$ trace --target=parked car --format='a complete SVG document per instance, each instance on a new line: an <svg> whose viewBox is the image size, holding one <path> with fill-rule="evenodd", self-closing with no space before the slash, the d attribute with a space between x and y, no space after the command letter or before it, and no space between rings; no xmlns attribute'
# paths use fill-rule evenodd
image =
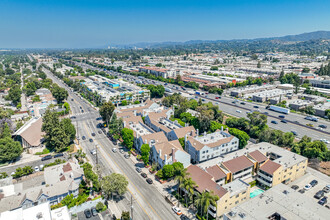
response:
<svg viewBox="0 0 330 220"><path fill-rule="evenodd" d="M96 136L96 134L94 133L90 134L93 136Z"/></svg>
<svg viewBox="0 0 330 220"><path fill-rule="evenodd" d="M325 193L326 193L330 192L330 185L328 185L324 187L323 190Z"/></svg>
<svg viewBox="0 0 330 220"><path fill-rule="evenodd" d="M122 153L123 155L124 151L123 149L122 149L120 149L120 153Z"/></svg>
<svg viewBox="0 0 330 220"><path fill-rule="evenodd" d="M236 110L236 112L241 113L241 110Z"/></svg>
<svg viewBox="0 0 330 220"><path fill-rule="evenodd" d="M91 210L92 215L95 216L97 215L97 211L95 207L92 207Z"/></svg>
<svg viewBox="0 0 330 220"><path fill-rule="evenodd" d="M147 174L143 172L142 171L141 175L143 178L147 178Z"/></svg>
<svg viewBox="0 0 330 220"><path fill-rule="evenodd" d="M34 170L36 171L34 172L39 172L40 170L38 166L35 166Z"/></svg>
<svg viewBox="0 0 330 220"><path fill-rule="evenodd" d="M297 136L297 132L293 131L291 131L292 134L296 136Z"/></svg>
<svg viewBox="0 0 330 220"><path fill-rule="evenodd" d="M278 122L273 120L272 119L271 123L276 124L278 124Z"/></svg>
<svg viewBox="0 0 330 220"><path fill-rule="evenodd" d="M90 138L89 141L90 142L92 143L93 141L94 140Z"/></svg>
<svg viewBox="0 0 330 220"><path fill-rule="evenodd" d="M84 213L86 217L86 218L90 218L92 215L90 210L89 209L85 209Z"/></svg>
<svg viewBox="0 0 330 220"><path fill-rule="evenodd" d="M300 187L299 186L295 185L294 185L290 187L293 189L296 190Z"/></svg>
<svg viewBox="0 0 330 220"><path fill-rule="evenodd" d="M52 158L52 156L50 155L48 155L44 157L40 160L43 161L48 160Z"/></svg>
<svg viewBox="0 0 330 220"><path fill-rule="evenodd" d="M173 206L172 209L177 215L182 215L182 213L180 209L176 206Z"/></svg>
<svg viewBox="0 0 330 220"><path fill-rule="evenodd" d="M141 168L137 167L136 170L139 174L140 173L142 172Z"/></svg>
<svg viewBox="0 0 330 220"><path fill-rule="evenodd" d="M40 170L42 171L44 167L44 165L42 164L40 165L39 166Z"/></svg>
<svg viewBox="0 0 330 220"><path fill-rule="evenodd" d="M128 154L125 154L124 156L127 160L130 156Z"/></svg>
<svg viewBox="0 0 330 220"><path fill-rule="evenodd" d="M305 189L300 189L298 192L302 194L305 193Z"/></svg>
<svg viewBox="0 0 330 220"><path fill-rule="evenodd" d="M309 184L308 184L304 186L304 189L307 190L311 189L313 187Z"/></svg>
<svg viewBox="0 0 330 220"><path fill-rule="evenodd" d="M319 127L326 129L328 127L325 125L321 125L323 124L319 125Z"/></svg>
<svg viewBox="0 0 330 220"><path fill-rule="evenodd" d="M279 115L280 118L285 118L285 116L283 115Z"/></svg>
<svg viewBox="0 0 330 220"><path fill-rule="evenodd" d="M55 155L54 154L54 158L61 157L65 155L63 153L59 153Z"/></svg>
<svg viewBox="0 0 330 220"><path fill-rule="evenodd" d="M310 183L311 186L313 187L317 185L318 183L318 181L316 180L312 180Z"/></svg>
<svg viewBox="0 0 330 220"><path fill-rule="evenodd" d="M181 220L191 220L185 215L183 213L180 217Z"/></svg>
<svg viewBox="0 0 330 220"><path fill-rule="evenodd" d="M246 103L245 102L241 102L240 104L245 105Z"/></svg>
<svg viewBox="0 0 330 220"><path fill-rule="evenodd" d="M322 190L318 191L314 196L314 198L319 199L321 199L324 195L324 191Z"/></svg>
<svg viewBox="0 0 330 220"><path fill-rule="evenodd" d="M96 149L94 149L89 152L93 155L96 155L97 153Z"/></svg>
<svg viewBox="0 0 330 220"><path fill-rule="evenodd" d="M86 137L84 136L82 136L82 140L86 140Z"/></svg>
<svg viewBox="0 0 330 220"><path fill-rule="evenodd" d="M112 150L115 154L117 152L117 148L112 148Z"/></svg>
<svg viewBox="0 0 330 220"><path fill-rule="evenodd" d="M146 180L147 183L152 184L153 183L152 179L148 178Z"/></svg>
<svg viewBox="0 0 330 220"><path fill-rule="evenodd" d="M326 202L327 204L327 198L325 195L323 198L318 201L318 205L319 204L323 206Z"/></svg>

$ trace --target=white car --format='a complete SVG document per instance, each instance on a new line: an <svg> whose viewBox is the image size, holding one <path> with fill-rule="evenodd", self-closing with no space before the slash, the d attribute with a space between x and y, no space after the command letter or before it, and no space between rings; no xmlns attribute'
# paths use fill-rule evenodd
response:
<svg viewBox="0 0 330 220"><path fill-rule="evenodd" d="M97 154L96 149L94 149L90 151L92 155L96 155Z"/></svg>
<svg viewBox="0 0 330 220"><path fill-rule="evenodd" d="M40 170L38 166L35 166L34 170L36 171L34 172L39 172Z"/></svg>
<svg viewBox="0 0 330 220"><path fill-rule="evenodd" d="M178 207L174 206L173 205L172 209L177 215L181 215L182 213L180 209Z"/></svg>
<svg viewBox="0 0 330 220"><path fill-rule="evenodd" d="M117 148L112 148L112 150L115 154L117 152Z"/></svg>
<svg viewBox="0 0 330 220"><path fill-rule="evenodd" d="M241 113L241 110L236 110L236 112Z"/></svg>
<svg viewBox="0 0 330 220"><path fill-rule="evenodd" d="M304 186L304 188L306 191L312 188L313 187L309 184L308 184Z"/></svg>
<svg viewBox="0 0 330 220"><path fill-rule="evenodd" d="M42 165L39 165L40 170L42 170L44 166L45 165L40 164Z"/></svg>

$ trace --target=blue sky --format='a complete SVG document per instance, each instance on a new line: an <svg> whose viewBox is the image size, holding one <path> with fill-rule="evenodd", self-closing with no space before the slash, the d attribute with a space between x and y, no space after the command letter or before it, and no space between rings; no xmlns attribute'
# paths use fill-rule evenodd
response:
<svg viewBox="0 0 330 220"><path fill-rule="evenodd" d="M235 39L280 36L320 30L330 30L330 0L324 0L190 0L151 0L115 0L0 0L0 48L59 48L96 47L111 44L123 44L139 42L151 42L174 41Z"/></svg>

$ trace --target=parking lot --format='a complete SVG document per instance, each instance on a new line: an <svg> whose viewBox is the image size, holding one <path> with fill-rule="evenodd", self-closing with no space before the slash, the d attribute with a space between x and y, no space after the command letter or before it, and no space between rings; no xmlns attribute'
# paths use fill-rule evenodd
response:
<svg viewBox="0 0 330 220"><path fill-rule="evenodd" d="M77 214L78 220L101 220L99 216L97 215L98 216L93 216L89 218L86 218L85 214L83 213L85 212L80 212L78 213Z"/></svg>
<svg viewBox="0 0 330 220"><path fill-rule="evenodd" d="M308 190L305 190L303 194L314 200L316 204L320 200L313 197L317 192L321 190L326 186L330 184L330 177L327 176L308 167L307 172L305 175L290 183L289 186L291 187L296 184L299 188L295 191L298 191L302 189L308 184L310 184L310 182L314 180L318 181L317 185L316 185ZM325 206L326 205L330 206L329 198L330 194L330 192L324 194L324 196L328 197L328 201L323 205Z"/></svg>

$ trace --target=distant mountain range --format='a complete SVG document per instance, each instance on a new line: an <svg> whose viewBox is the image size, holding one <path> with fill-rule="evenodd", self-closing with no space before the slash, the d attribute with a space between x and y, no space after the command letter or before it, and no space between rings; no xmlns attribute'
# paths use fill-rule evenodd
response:
<svg viewBox="0 0 330 220"><path fill-rule="evenodd" d="M244 39L222 40L192 40L184 42L145 42L123 45L112 45L112 47L123 48L158 48L177 47L175 46L183 47L197 45L208 45L223 44L227 45L232 44L253 44L257 42L262 43L282 44L285 43L293 43L295 44L301 42L319 40L323 39L330 40L330 31L316 31L314 32L304 33L296 35L290 35L279 37L260 38L250 39Z"/></svg>

